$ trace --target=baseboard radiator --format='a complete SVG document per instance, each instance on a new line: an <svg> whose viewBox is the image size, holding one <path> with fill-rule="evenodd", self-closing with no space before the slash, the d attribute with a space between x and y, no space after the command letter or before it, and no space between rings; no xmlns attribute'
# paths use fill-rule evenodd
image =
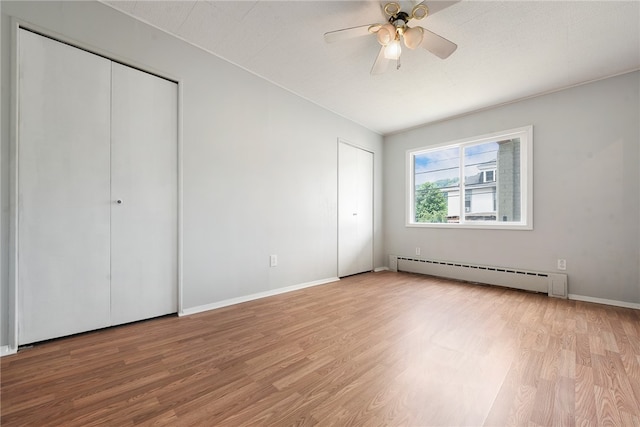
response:
<svg viewBox="0 0 640 427"><path fill-rule="evenodd" d="M390 255L389 266L390 271L398 271L416 273L461 280L471 282L487 284L513 288L529 291L545 293L552 297L562 298L566 299L568 294L566 274L531 271L520 269L453 262L432 260Z"/></svg>

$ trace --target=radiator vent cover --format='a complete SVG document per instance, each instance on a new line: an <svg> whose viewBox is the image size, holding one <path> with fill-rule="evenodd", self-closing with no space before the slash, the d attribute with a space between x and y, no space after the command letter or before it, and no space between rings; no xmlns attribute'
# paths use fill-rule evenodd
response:
<svg viewBox="0 0 640 427"><path fill-rule="evenodd" d="M390 270L417 273L450 278L472 282L482 283L514 288L530 291L546 293L550 296L562 298L567 298L568 293L567 286L567 275L565 274L531 271L514 268L480 265L447 261L422 259L413 257L407 257L390 255L389 264Z"/></svg>

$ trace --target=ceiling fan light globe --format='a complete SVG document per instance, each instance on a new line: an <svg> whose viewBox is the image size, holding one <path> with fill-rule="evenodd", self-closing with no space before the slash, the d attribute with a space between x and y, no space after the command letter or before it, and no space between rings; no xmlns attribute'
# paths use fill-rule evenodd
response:
<svg viewBox="0 0 640 427"><path fill-rule="evenodd" d="M384 57L388 59L395 60L399 59L399 58L401 54L401 46L399 42L399 40L394 40L389 43L389 45L388 43L384 49Z"/></svg>
<svg viewBox="0 0 640 427"><path fill-rule="evenodd" d="M412 50L416 48L422 43L423 37L423 32L421 27L412 27L414 28L409 28L404 32L403 37L404 43L406 47Z"/></svg>
<svg viewBox="0 0 640 427"><path fill-rule="evenodd" d="M393 25L389 24L384 24L378 31L376 35L378 41L381 45L386 46L396 38L396 29Z"/></svg>
<svg viewBox="0 0 640 427"><path fill-rule="evenodd" d="M376 34L376 38L379 44L383 46L386 46L389 42L391 40L386 30L384 29L380 29Z"/></svg>

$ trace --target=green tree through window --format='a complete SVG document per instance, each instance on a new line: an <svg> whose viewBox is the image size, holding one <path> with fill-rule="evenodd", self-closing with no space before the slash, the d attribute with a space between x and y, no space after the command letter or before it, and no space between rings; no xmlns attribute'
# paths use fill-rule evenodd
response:
<svg viewBox="0 0 640 427"><path fill-rule="evenodd" d="M431 182L425 182L417 188L415 196L415 212L416 216L415 221L419 222L442 223L447 221L447 201L442 191Z"/></svg>

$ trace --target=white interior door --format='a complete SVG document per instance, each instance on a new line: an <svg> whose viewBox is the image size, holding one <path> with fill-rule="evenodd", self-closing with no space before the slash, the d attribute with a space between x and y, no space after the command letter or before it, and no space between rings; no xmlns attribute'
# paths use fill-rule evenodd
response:
<svg viewBox="0 0 640 427"><path fill-rule="evenodd" d="M111 247L112 267L111 297L112 321L114 325L177 312L177 232L178 228L177 211L177 84L132 68L113 62L112 137L112 186L111 197L112 215L111 219L112 233Z"/></svg>
<svg viewBox="0 0 640 427"><path fill-rule="evenodd" d="M338 274L341 277L373 270L373 153L363 150L340 141L339 145L338 162Z"/></svg>
<svg viewBox="0 0 640 427"><path fill-rule="evenodd" d="M18 303L18 343L23 344L108 326L110 321L109 193L110 77L110 61L24 30L19 30L19 108L17 168L18 188L18 234L17 263Z"/></svg>

